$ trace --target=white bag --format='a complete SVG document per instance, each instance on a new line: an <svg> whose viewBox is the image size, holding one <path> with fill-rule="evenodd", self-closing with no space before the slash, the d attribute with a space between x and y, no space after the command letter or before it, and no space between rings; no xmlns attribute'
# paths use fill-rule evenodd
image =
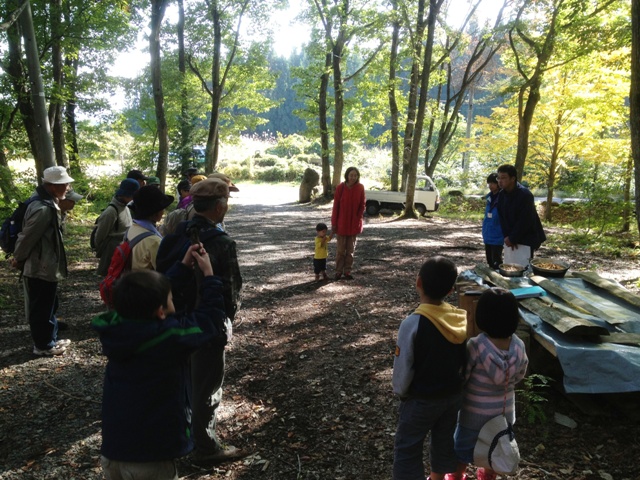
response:
<svg viewBox="0 0 640 480"><path fill-rule="evenodd" d="M506 475L512 475L516 473L520 458L519 450L514 435L513 428L507 421L505 415L500 415L491 419L484 425L480 431L474 451L474 464L479 467L488 468L499 474Z"/></svg>

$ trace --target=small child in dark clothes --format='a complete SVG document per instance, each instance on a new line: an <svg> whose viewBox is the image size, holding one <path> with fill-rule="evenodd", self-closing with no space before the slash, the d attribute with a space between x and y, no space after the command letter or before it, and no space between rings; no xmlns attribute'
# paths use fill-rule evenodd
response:
<svg viewBox="0 0 640 480"><path fill-rule="evenodd" d="M332 235L328 232L328 228L326 224L322 223L318 223L316 227L315 250L313 263L314 267L315 278L316 282L320 280L320 275L322 275L323 280L327 280L328 276L326 272L326 268L328 253L328 242L332 239Z"/></svg>
<svg viewBox="0 0 640 480"><path fill-rule="evenodd" d="M417 310L402 321L399 329L393 369L393 391L400 397L399 416L395 439L393 473L393 480L425 479L423 456L424 443L428 433L431 432L430 450L431 480L442 480L447 472L455 472L457 465L453 436L462 399L462 388L465 368L466 312L442 301L453 289L457 276L457 267L449 260L440 256L430 258L422 265L416 283L421 302Z"/></svg>
<svg viewBox="0 0 640 480"><path fill-rule="evenodd" d="M99 332L104 354L108 357L103 390L101 464L107 480L130 478L154 480L178 480L175 459L186 455L194 448L190 422L191 414L189 360L191 353L206 343L226 339L224 322L225 316L221 280L213 276L211 261L202 246L197 244L190 247L182 261L175 264L167 273L167 277L155 271L145 270L132 271L121 278L114 287L115 310L100 315L92 320L92 327ZM180 285L187 285L186 278L194 275L193 268L196 262L204 276L201 288L202 303L190 314L175 315L172 288L179 293Z"/></svg>

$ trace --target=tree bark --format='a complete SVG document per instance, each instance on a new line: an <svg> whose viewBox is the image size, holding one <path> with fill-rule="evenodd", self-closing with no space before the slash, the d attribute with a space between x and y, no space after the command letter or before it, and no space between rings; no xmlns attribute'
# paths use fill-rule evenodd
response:
<svg viewBox="0 0 640 480"><path fill-rule="evenodd" d="M418 109L416 113L416 121L410 155L408 180L407 180L405 209L400 218L417 218L418 216L414 209L415 185L422 132L424 124L424 120L429 87L433 48L437 15L444 0L430 0L429 13L427 19L427 39L424 52Z"/></svg>
<svg viewBox="0 0 640 480"><path fill-rule="evenodd" d="M344 101L343 82L341 68L341 64L344 47L343 32L341 30L332 50L333 81L334 91L334 165L332 185L334 189L341 182L344 157L343 134L343 123Z"/></svg>
<svg viewBox="0 0 640 480"><path fill-rule="evenodd" d="M184 28L185 23L184 0L178 0L178 13L179 13L177 26L178 48L178 66L181 84L180 95L180 115L179 120L180 142L177 150L180 158L182 172L191 166L190 163L192 156L192 142L193 124L190 117L189 104L189 96L186 81L186 63L185 40Z"/></svg>
<svg viewBox="0 0 640 480"><path fill-rule="evenodd" d="M151 59L150 64L152 79L153 95L155 108L156 124L159 150L158 155L158 163L156 172L163 190L165 184L168 167L168 154L169 150L168 127L165 114L164 103L164 96L161 72L160 39L161 25L167 5L167 0L152 0L151 5L152 10L151 15L151 31L149 39L149 44Z"/></svg>
<svg viewBox="0 0 640 480"><path fill-rule="evenodd" d="M69 164L66 152L63 115L64 95L63 57L62 52L62 0L51 0L50 2L51 46L52 79L53 85L49 108L49 119L53 142L54 152L57 165L68 168Z"/></svg>
<svg viewBox="0 0 640 480"><path fill-rule="evenodd" d="M318 104L319 108L319 122L321 146L322 174L321 180L323 189L323 195L327 198L331 198L333 193L331 178L330 159L330 149L328 119L328 108L327 101L329 78L331 73L332 61L332 54L329 50L325 56L325 62L323 74L321 76Z"/></svg>
<svg viewBox="0 0 640 480"><path fill-rule="evenodd" d="M391 191L398 191L399 187L399 168L400 164L399 133L399 111L396 98L396 69L398 54L399 43L400 23L398 16L399 14L397 0L392 0L393 12L394 18L392 26L392 38L390 51L389 70L389 102L391 125L391 145L392 157L391 180Z"/></svg>
<svg viewBox="0 0 640 480"><path fill-rule="evenodd" d="M631 82L630 83L630 119L631 141L631 149L633 158L635 182L635 207L636 219L638 226L638 230L640 233L640 0L632 0L631 18L632 22Z"/></svg>

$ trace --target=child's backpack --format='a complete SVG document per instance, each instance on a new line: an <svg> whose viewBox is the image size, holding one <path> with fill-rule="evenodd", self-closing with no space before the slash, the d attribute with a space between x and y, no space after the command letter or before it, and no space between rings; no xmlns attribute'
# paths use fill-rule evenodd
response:
<svg viewBox="0 0 640 480"><path fill-rule="evenodd" d="M113 309L113 287L116 281L125 273L131 270L132 266L132 249L143 239L155 234L154 232L147 231L128 241L127 236L125 232L125 239L115 250L111 259L107 275L100 283L100 294L103 301L109 309Z"/></svg>
<svg viewBox="0 0 640 480"><path fill-rule="evenodd" d="M160 228L164 238L168 235L175 233L178 226L181 222L188 220L189 214L193 208L193 204L189 204L186 208L177 208L168 214L166 215L163 226Z"/></svg>
<svg viewBox="0 0 640 480"><path fill-rule="evenodd" d="M97 251L97 247L95 239L96 234L100 217L99 215L95 222L90 237L90 246L91 250L95 253L98 258L100 258L100 252ZM114 230L117 230L118 225L119 217L117 217L114 226ZM117 211L117 207L111 203L100 213L102 213L106 208L113 207Z"/></svg>
<svg viewBox="0 0 640 480"><path fill-rule="evenodd" d="M20 202L18 206L9 217L4 220L0 229L0 247L5 253L8 259L14 252L18 234L22 231L24 218L29 204L36 200L40 200L39 195L35 195L23 202Z"/></svg>

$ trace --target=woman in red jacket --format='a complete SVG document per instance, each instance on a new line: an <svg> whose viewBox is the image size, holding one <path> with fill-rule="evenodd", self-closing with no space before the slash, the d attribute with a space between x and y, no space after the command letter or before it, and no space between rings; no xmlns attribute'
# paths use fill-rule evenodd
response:
<svg viewBox="0 0 640 480"><path fill-rule="evenodd" d="M356 167L348 167L345 173L345 181L338 185L335 192L331 222L332 226L332 233L337 236L336 267L335 280L340 279L344 273L344 279L353 279L351 273L357 236L363 231L363 215L365 208L365 197L363 185L359 183L360 173Z"/></svg>

